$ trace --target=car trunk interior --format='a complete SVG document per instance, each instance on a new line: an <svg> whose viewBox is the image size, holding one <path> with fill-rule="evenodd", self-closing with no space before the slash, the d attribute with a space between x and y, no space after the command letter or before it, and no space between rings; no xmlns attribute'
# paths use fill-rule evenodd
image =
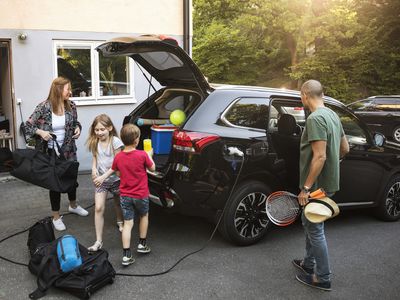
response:
<svg viewBox="0 0 400 300"><path fill-rule="evenodd" d="M202 97L198 91L189 89L173 88L165 88L157 92L147 99L144 104L131 114L129 122L138 125L141 131L141 135L138 147L138 149L143 149L143 140L148 139L152 139L153 157L157 170L162 170L168 161L170 151L172 147L172 135L174 130L179 128L171 123L170 116L173 111L180 110L184 112L187 118L201 102Z"/></svg>

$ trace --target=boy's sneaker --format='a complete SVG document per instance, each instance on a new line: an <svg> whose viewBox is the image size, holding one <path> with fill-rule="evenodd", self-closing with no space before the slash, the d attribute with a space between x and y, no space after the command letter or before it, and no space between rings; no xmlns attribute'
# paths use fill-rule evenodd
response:
<svg viewBox="0 0 400 300"><path fill-rule="evenodd" d="M60 218L56 220L53 217L52 222L53 224L55 229L58 231L62 231L66 230L66 227L62 220L62 215Z"/></svg>
<svg viewBox="0 0 400 300"><path fill-rule="evenodd" d="M88 211L83 208L79 205L76 206L78 207L73 208L70 206L69 205L68 211L72 213L74 213L80 216L86 216L90 213Z"/></svg>
<svg viewBox="0 0 400 300"><path fill-rule="evenodd" d="M146 245L143 245L139 243L137 248L137 252L140 253L149 253L151 252L151 248Z"/></svg>
<svg viewBox="0 0 400 300"><path fill-rule="evenodd" d="M303 260L299 259L294 259L292 262L294 266L301 270L302 271L306 274L310 274L310 275L314 273L314 270L312 268L308 268L303 266Z"/></svg>
<svg viewBox="0 0 400 300"><path fill-rule="evenodd" d="M132 264L136 261L135 260L131 255L131 257L123 256L122 260L122 264L123 266L127 266Z"/></svg>

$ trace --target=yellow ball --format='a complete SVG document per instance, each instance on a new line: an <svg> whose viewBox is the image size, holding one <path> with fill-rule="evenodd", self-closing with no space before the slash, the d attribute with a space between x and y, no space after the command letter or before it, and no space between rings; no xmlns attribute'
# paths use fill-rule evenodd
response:
<svg viewBox="0 0 400 300"><path fill-rule="evenodd" d="M175 125L175 126L179 126L185 121L186 117L185 113L181 110L177 109L173 111L172 112L170 115L170 119L171 123Z"/></svg>

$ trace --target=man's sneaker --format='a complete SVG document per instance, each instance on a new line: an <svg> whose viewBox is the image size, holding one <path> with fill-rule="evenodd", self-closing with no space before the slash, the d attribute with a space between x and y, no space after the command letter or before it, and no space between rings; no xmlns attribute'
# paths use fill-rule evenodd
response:
<svg viewBox="0 0 400 300"><path fill-rule="evenodd" d="M151 248L146 245L143 245L139 243L137 248L137 252L142 253L147 253L151 252Z"/></svg>
<svg viewBox="0 0 400 300"><path fill-rule="evenodd" d="M66 227L62 220L62 215L60 218L56 220L53 217L52 222L53 224L55 229L58 231L62 231L66 230Z"/></svg>
<svg viewBox="0 0 400 300"><path fill-rule="evenodd" d="M301 270L302 271L306 274L310 274L310 275L314 273L313 269L312 268L308 268L303 266L303 260L298 259L294 259L292 262L294 266Z"/></svg>
<svg viewBox="0 0 400 300"><path fill-rule="evenodd" d="M86 216L90 213L88 211L83 208L79 205L76 206L78 207L73 208L70 206L69 205L68 211L72 213L74 213L80 216Z"/></svg>
<svg viewBox="0 0 400 300"><path fill-rule="evenodd" d="M123 266L127 266L132 264L136 261L135 260L131 255L131 257L123 256L122 260L122 264Z"/></svg>
<svg viewBox="0 0 400 300"><path fill-rule="evenodd" d="M300 282L311 287L319 289L326 291L331 291L331 282L316 282L313 277L313 275L305 274L300 274L296 276L296 279Z"/></svg>

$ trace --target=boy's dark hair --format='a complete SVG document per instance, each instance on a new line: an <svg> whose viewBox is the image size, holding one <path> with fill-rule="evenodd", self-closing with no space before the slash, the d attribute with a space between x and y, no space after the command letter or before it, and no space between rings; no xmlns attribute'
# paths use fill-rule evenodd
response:
<svg viewBox="0 0 400 300"><path fill-rule="evenodd" d="M140 138L140 130L136 125L132 124L127 124L123 126L120 132L120 135L121 139L125 146L129 146L133 145L135 146L138 144L136 143L135 143L138 138Z"/></svg>

